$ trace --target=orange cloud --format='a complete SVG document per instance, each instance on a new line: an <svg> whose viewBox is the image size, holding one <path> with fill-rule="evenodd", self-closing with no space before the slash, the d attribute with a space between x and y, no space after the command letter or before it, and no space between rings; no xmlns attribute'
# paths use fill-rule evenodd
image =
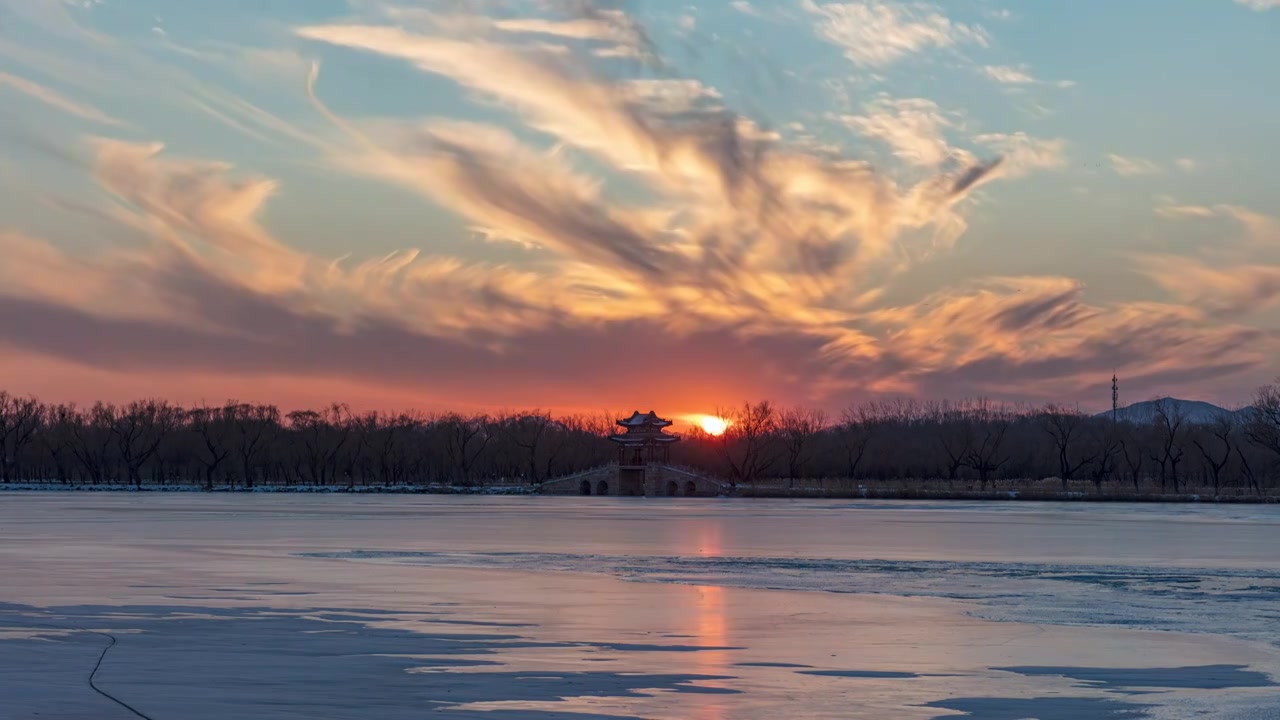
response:
<svg viewBox="0 0 1280 720"><path fill-rule="evenodd" d="M1147 254L1136 257L1139 270L1180 301L1204 310L1216 317L1238 317L1264 312L1280 306L1280 220L1239 206L1219 205L1213 207L1166 204L1157 207L1157 213L1169 219L1225 219L1239 226L1244 233L1206 246L1195 255Z"/></svg>
<svg viewBox="0 0 1280 720"><path fill-rule="evenodd" d="M311 91L316 110L333 127L306 134L221 94L211 106L261 136L287 137L318 149L331 168L408 187L460 217L484 239L517 244L507 262L471 262L414 247L373 257L321 257L276 234L265 219L280 182L218 161L172 154L163 144L93 138L86 166L102 197L92 210L129 233L128 241L86 258L74 256L27 234L0 234L0 304L0 344L12 359L0 381L19 384L33 357L54 358L61 377L148 377L156 388L227 384L225 394L272 401L277 379L291 378L279 397L301 398L348 392L441 405L603 407L660 404L689 414L759 396L837 405L858 394L881 392L1034 398L1080 392L1114 370L1149 385L1227 377L1266 365L1278 340L1233 317L1272 301L1274 277L1262 270L1229 288L1240 258L1212 258L1212 266L1191 267L1187 258L1152 259L1145 272L1174 292L1177 273L1191 273L1199 292L1175 294L1172 302L1100 302L1079 280L1056 276L989 277L933 288L923 298L889 300L902 271L959 241L975 189L1065 164L1065 143L1014 132L973 137L996 155L985 161L947 144L948 119L925 102L873 104L854 126L888 144L913 165L908 183L852 157L789 141L729 108L718 90L673 74L656 79L602 72L592 59L600 42L640 44L619 14L584 24L468 23L415 15L416 32L368 23L299 28L300 38L397 60L457 83L478 101L510 115L519 128L438 118L395 120L338 117ZM1269 232L1268 218L1221 205L1169 216L1235 217L1256 233ZM529 44L529 35L592 41L587 49Z"/></svg>

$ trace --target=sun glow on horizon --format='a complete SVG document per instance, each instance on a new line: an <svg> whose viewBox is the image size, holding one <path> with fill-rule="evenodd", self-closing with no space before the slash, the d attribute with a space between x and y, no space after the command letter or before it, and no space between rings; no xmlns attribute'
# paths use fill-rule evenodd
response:
<svg viewBox="0 0 1280 720"><path fill-rule="evenodd" d="M706 414L702 415L691 416L691 420L706 433L713 436L719 436L724 434L730 425L729 421L721 417Z"/></svg>

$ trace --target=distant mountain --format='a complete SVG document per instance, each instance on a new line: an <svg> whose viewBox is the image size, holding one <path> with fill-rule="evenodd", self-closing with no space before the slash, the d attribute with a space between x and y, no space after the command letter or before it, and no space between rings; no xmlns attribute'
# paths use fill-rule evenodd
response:
<svg viewBox="0 0 1280 720"><path fill-rule="evenodd" d="M1145 401L1120 408L1118 412L1118 420L1140 424L1145 424L1153 421L1156 415L1156 403L1165 402L1176 406L1190 424L1209 424L1223 417L1230 417L1234 419L1242 419L1243 413L1229 410L1206 402L1182 400L1173 398L1165 398L1161 400ZM1097 414L1098 417L1111 418L1111 410Z"/></svg>

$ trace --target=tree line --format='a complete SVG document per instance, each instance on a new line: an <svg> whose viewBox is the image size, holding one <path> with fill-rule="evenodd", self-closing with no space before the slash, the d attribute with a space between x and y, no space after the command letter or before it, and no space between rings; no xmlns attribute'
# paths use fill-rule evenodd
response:
<svg viewBox="0 0 1280 720"><path fill-rule="evenodd" d="M609 436L618 430L613 414L556 416L539 410L490 414L352 412L345 404L285 413L275 406L233 402L217 406L184 407L157 399L83 407L49 403L0 391L0 483L201 485L205 488L308 485L321 486L532 485L604 464L618 457ZM730 423L724 435L713 436L694 428L673 448L671 461L739 484L781 479L789 488L818 477L862 480L939 479L985 488L1000 480L1059 478L1065 491L1070 481L1132 486L1135 492L1233 488L1258 493L1274 488L1280 475L1280 385L1259 387L1251 407L1204 423L1193 423L1178 401L1155 401L1150 421L1134 422L1087 415L1061 405L1012 406L985 400L927 402L899 399L858 404L833 417L820 410L756 402L719 413Z"/></svg>
<svg viewBox="0 0 1280 720"><path fill-rule="evenodd" d="M744 406L727 415L733 420L728 433L701 453L697 464L708 467L719 461L719 471L737 482L752 482L764 478L783 478L789 488L813 478L849 478L871 482L908 479L944 480L984 490L998 481L1058 479L1066 492L1074 481L1087 481L1100 491L1106 486L1131 487L1134 493L1241 490L1260 494L1280 484L1280 383L1258 388L1252 406L1218 416L1207 422L1195 422L1182 402L1167 399L1152 401L1150 419L1141 421L1089 415L1054 403L1036 407L1012 406L983 400L926 402L905 399L873 402L849 408L834 420L819 410L777 408L768 402Z"/></svg>

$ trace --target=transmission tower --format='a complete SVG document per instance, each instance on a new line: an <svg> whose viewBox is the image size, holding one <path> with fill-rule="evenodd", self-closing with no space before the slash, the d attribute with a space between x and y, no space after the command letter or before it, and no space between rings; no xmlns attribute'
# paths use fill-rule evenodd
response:
<svg viewBox="0 0 1280 720"><path fill-rule="evenodd" d="M1113 424L1118 422L1118 402L1119 398L1118 387L1118 378L1113 372L1112 385L1112 404Z"/></svg>

